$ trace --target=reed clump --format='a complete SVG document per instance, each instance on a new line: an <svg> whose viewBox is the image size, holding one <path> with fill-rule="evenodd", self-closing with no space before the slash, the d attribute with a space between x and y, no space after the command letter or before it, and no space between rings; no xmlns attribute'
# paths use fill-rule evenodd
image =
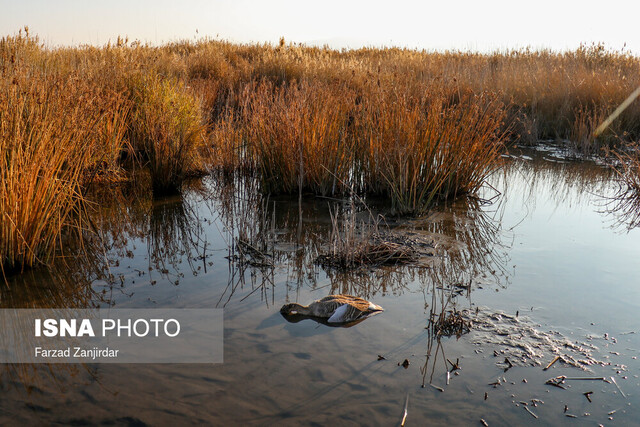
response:
<svg viewBox="0 0 640 427"><path fill-rule="evenodd" d="M87 117L81 105L69 97L66 83L54 80L37 79L12 83L0 82L0 178L0 268L3 274L49 261L56 247L60 243L63 229L70 225L75 225L83 201L80 186L85 168L91 161L91 146L86 141L96 123L96 117ZM67 115L58 114L63 109Z"/></svg>
<svg viewBox="0 0 640 427"><path fill-rule="evenodd" d="M417 96L411 97L404 93L384 93L367 101L364 114L356 132L361 137L360 150L365 155L360 164L365 185L372 192L389 198L398 214L420 214L436 202L475 192L482 184L487 175L497 168L505 135L503 130L506 111L500 99L491 94L462 93L452 88L430 85L420 89Z"/></svg>
<svg viewBox="0 0 640 427"><path fill-rule="evenodd" d="M245 153L262 180L265 191L273 193L296 193L300 190L322 195L333 194L344 194L353 180L353 162L357 155L354 151L353 138L348 135L349 111L356 97L343 87L305 81L299 84L294 82L285 86L277 86L267 81L245 88L241 120L235 123L245 130L243 138L247 146Z"/></svg>
<svg viewBox="0 0 640 427"><path fill-rule="evenodd" d="M182 83L173 78L163 78L153 73L149 75L137 75L131 78L130 91L132 106L128 129L129 137L140 160L145 164L150 172L153 191L157 195L180 192L180 187L187 176L202 170L202 154L205 132L199 100L185 90Z"/></svg>

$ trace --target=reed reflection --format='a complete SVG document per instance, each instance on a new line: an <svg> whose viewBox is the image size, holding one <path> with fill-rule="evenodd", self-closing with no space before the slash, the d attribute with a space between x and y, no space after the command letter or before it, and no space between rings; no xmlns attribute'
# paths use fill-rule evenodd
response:
<svg viewBox="0 0 640 427"><path fill-rule="evenodd" d="M624 149L613 153L613 159L610 164L611 170L615 172L614 181L616 185L614 195L607 200L604 204L604 210L613 216L613 226L617 228L624 228L628 231L640 226L640 142L635 142L627 145Z"/></svg>
<svg viewBox="0 0 640 427"><path fill-rule="evenodd" d="M492 184L504 193L504 198L514 201L521 200L522 204L533 210L538 200L550 200L558 204L569 204L575 206L583 205L590 202L594 196L603 197L610 193L610 185L616 174L615 170L591 159L567 159L565 154L551 146L544 150L544 146L539 149L512 149L513 158L505 162L501 171L493 175Z"/></svg>
<svg viewBox="0 0 640 427"><path fill-rule="evenodd" d="M295 301L301 289L318 290L326 287L326 294L346 293L368 298L378 295L400 295L415 287L431 287L434 282L440 287L461 286L471 289L472 285L490 282L506 286L509 274L506 269L508 259L508 234L501 229L501 202L487 207L480 199L470 199L441 207L431 215L420 220L386 219L379 214L385 212L385 205L376 206L375 211L358 198L340 200L323 198L295 200L268 197L261 191L259 182L250 178L217 179L213 185L217 206L228 247L229 280L216 305L225 306L235 299L259 298L268 305L276 305L276 287L284 285L286 301ZM343 251L354 250L372 240L388 242L390 247L414 250L415 256L395 257L403 263L364 263L356 268L333 268L318 262L318 255L327 254L340 244Z"/></svg>
<svg viewBox="0 0 640 427"><path fill-rule="evenodd" d="M633 190L621 186L616 194L604 203L604 211L612 216L612 228L622 228L628 231L640 226L640 194Z"/></svg>
<svg viewBox="0 0 640 427"><path fill-rule="evenodd" d="M60 258L49 267L29 270L19 275L15 275L7 279L7 286L0 287L0 305L2 309L16 308L29 309L86 308L110 304L109 295L93 288L92 283L95 278L104 277L106 268L103 259L95 258L88 252L83 254L77 253L73 260ZM82 377L89 381L97 376L97 369L85 364L43 364L21 363L3 363L0 369L0 388L6 392L10 390L25 395L27 399L37 399L43 389L52 388L58 392L63 391L72 379ZM2 327L14 329L13 333L18 337L23 345L34 340L32 323L26 323L25 317L13 316L12 321ZM14 343L0 342L0 349L14 349ZM12 334L3 334L4 338Z"/></svg>
<svg viewBox="0 0 640 427"><path fill-rule="evenodd" d="M110 292L118 288L126 295L128 285L127 278L137 271L137 281L154 285L159 279L177 285L185 275L195 276L206 272L211 263L211 243L207 241L205 229L215 218L216 214L208 200L208 189L203 182L191 182L184 194L154 201L148 192L144 192L137 188L116 190L103 202L93 210L92 217L96 231L94 240L99 242L104 256L109 260L110 273L106 281L94 283L94 287L103 287ZM146 266L137 250L140 245L146 248ZM131 264L132 269L128 270L121 263Z"/></svg>

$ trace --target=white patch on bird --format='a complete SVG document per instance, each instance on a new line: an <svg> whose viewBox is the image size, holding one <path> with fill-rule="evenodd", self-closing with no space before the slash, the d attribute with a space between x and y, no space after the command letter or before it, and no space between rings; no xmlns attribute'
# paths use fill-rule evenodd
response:
<svg viewBox="0 0 640 427"><path fill-rule="evenodd" d="M350 308L349 304L343 304L337 308L328 320L329 323L341 323L345 321L345 317L349 308Z"/></svg>
<svg viewBox="0 0 640 427"><path fill-rule="evenodd" d="M369 304L369 310L374 311L382 311L382 307L379 306L371 302Z"/></svg>

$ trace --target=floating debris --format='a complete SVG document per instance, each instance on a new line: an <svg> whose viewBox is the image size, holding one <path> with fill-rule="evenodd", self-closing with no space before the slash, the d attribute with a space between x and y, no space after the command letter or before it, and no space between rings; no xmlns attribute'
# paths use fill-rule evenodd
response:
<svg viewBox="0 0 640 427"><path fill-rule="evenodd" d="M402 366L405 369L407 369L410 364L411 363L407 360L409 359L405 359L402 363L398 363L398 366Z"/></svg>
<svg viewBox="0 0 640 427"><path fill-rule="evenodd" d="M602 377L569 377L563 376L565 380L590 380L607 381L606 378Z"/></svg>
<svg viewBox="0 0 640 427"><path fill-rule="evenodd" d="M560 377L552 378L546 381L545 384L554 386L562 389L566 389L563 385L565 381L565 377L561 376Z"/></svg>
<svg viewBox="0 0 640 427"><path fill-rule="evenodd" d="M442 392L446 391L442 388L430 383L429 385L436 389L437 390L441 392Z"/></svg>
<svg viewBox="0 0 640 427"><path fill-rule="evenodd" d="M548 357L552 360L544 369L549 369L555 362L560 361L567 365L575 367L588 371L591 365L606 365L606 363L595 358L592 353L599 348L591 344L570 340L557 331L539 331L540 325L536 325L526 316L519 317L505 313L476 308L475 310L463 310L460 315L469 323L472 343L478 345L491 344L502 347L494 352L495 357L507 357L513 366L543 366L543 360Z"/></svg>
<svg viewBox="0 0 640 427"><path fill-rule="evenodd" d="M409 394L407 393L403 412L403 416L401 420L400 426L403 427L404 427L406 419L408 412Z"/></svg>
<svg viewBox="0 0 640 427"><path fill-rule="evenodd" d="M355 238L348 241L337 237L330 248L329 253L320 255L316 258L315 263L326 269L349 270L364 267L390 265L408 264L416 262L423 257L433 256L434 241L416 236L410 236L404 233L390 231L386 232L375 231L370 233L365 233L359 238ZM372 226L377 229L376 225Z"/></svg>
<svg viewBox="0 0 640 427"><path fill-rule="evenodd" d="M593 391L591 391L583 393L589 402L592 403L591 396L593 393Z"/></svg>
<svg viewBox="0 0 640 427"><path fill-rule="evenodd" d="M626 395L625 394L619 386L616 381L614 377L611 377L611 380L620 392L622 396L626 399Z"/></svg>
<svg viewBox="0 0 640 427"><path fill-rule="evenodd" d="M377 358L378 361L382 360L386 360L386 358L384 356L380 355L378 355Z"/></svg>
<svg viewBox="0 0 640 427"><path fill-rule="evenodd" d="M504 368L504 372L506 372L511 368L514 366L506 356L503 363L507 366Z"/></svg>
<svg viewBox="0 0 640 427"><path fill-rule="evenodd" d="M485 420L481 418L480 420L481 424L485 427L489 427L489 425Z"/></svg>
<svg viewBox="0 0 640 427"><path fill-rule="evenodd" d="M536 407L537 407L538 404L544 404L544 401L543 401L539 399L532 398L531 401L533 406Z"/></svg>
<svg viewBox="0 0 640 427"><path fill-rule="evenodd" d="M447 357L447 361L451 366L451 370L450 368L449 372L453 372L461 369L459 365L459 358L457 358L455 363L454 363L450 360Z"/></svg>
<svg viewBox="0 0 640 427"><path fill-rule="evenodd" d="M471 328L471 322L466 319L463 315L463 312L456 310L448 310L439 314L433 314L432 318L429 319L429 324L428 328L432 328L436 336L448 336L446 337L454 336L459 337L469 332Z"/></svg>
<svg viewBox="0 0 640 427"><path fill-rule="evenodd" d="M535 418L538 419L538 416L529 409L528 406L523 406L524 409Z"/></svg>
<svg viewBox="0 0 640 427"><path fill-rule="evenodd" d="M560 356L558 354L543 370L547 370L560 359Z"/></svg>

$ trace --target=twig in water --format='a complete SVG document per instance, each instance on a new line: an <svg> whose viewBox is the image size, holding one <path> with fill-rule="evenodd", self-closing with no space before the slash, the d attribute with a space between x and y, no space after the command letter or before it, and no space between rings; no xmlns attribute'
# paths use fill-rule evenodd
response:
<svg viewBox="0 0 640 427"><path fill-rule="evenodd" d="M401 427L405 427L404 426L408 412L408 404L409 398L409 394L407 391L406 399L404 407L403 416L400 425Z"/></svg>
<svg viewBox="0 0 640 427"><path fill-rule="evenodd" d="M602 377L564 377L565 380L595 380L606 381L606 378Z"/></svg>
<svg viewBox="0 0 640 427"><path fill-rule="evenodd" d="M563 385L566 377L562 376L558 376L560 377L552 378L550 379L545 382L545 384L554 386L562 389L566 389Z"/></svg>
<svg viewBox="0 0 640 427"><path fill-rule="evenodd" d="M618 389L623 397L626 399L626 396L622 390L617 383L614 377L611 377L611 379L614 384Z"/></svg>
<svg viewBox="0 0 640 427"><path fill-rule="evenodd" d="M529 409L528 406L523 406L524 409L535 418L538 419L538 416Z"/></svg>
<svg viewBox="0 0 640 427"><path fill-rule="evenodd" d="M547 370L560 359L560 357L559 355L555 357L543 370Z"/></svg>
<svg viewBox="0 0 640 427"><path fill-rule="evenodd" d="M437 390L441 392L444 392L444 389L435 385L430 383L429 385L430 385Z"/></svg>
<svg viewBox="0 0 640 427"><path fill-rule="evenodd" d="M458 360L457 358L455 363L452 362L447 358L448 363L451 364L451 368L449 372L453 372L454 371L459 370L461 369L459 365L459 357Z"/></svg>

